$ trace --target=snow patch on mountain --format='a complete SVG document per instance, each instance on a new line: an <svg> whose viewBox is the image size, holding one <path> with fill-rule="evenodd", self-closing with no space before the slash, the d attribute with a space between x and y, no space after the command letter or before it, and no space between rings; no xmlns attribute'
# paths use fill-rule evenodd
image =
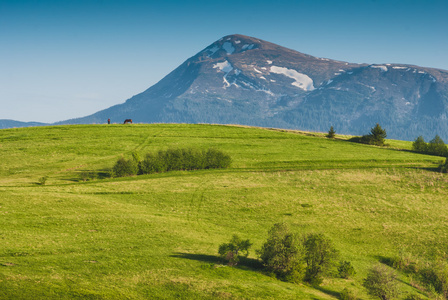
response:
<svg viewBox="0 0 448 300"><path fill-rule="evenodd" d="M295 70L282 67L272 66L270 68L271 73L280 74L286 76L295 80L295 81L291 84L304 90L305 91L311 91L315 89L313 84L313 80L308 76L304 74L300 73Z"/></svg>
<svg viewBox="0 0 448 300"><path fill-rule="evenodd" d="M226 60L223 62L214 64L213 67L214 68L219 68L219 70L224 72L227 73L228 73L233 70L233 66Z"/></svg>
<svg viewBox="0 0 448 300"><path fill-rule="evenodd" d="M227 80L227 75L233 70L233 66L226 60L224 62L218 63L213 65L213 68L217 68L221 71L225 73L227 73L223 76L223 80L224 84L223 88L226 88L230 86L230 84Z"/></svg>
<svg viewBox="0 0 448 300"><path fill-rule="evenodd" d="M369 67L374 68L378 68L385 72L389 71L387 70L389 69L385 66L381 65L372 65Z"/></svg>
<svg viewBox="0 0 448 300"><path fill-rule="evenodd" d="M254 48L255 44L246 44L242 46L242 50L250 50Z"/></svg>
<svg viewBox="0 0 448 300"><path fill-rule="evenodd" d="M223 43L222 47L227 53L229 55L234 53L235 49L233 46L234 45L230 42L227 42Z"/></svg>

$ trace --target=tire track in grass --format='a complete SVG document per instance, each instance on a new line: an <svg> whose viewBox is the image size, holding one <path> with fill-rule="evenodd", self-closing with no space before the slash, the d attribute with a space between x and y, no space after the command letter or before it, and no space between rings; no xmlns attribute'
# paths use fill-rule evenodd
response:
<svg viewBox="0 0 448 300"><path fill-rule="evenodd" d="M187 221L192 221L193 217L195 222L199 224L199 215L205 199L204 195L208 189L206 184L204 184L204 181L201 181L198 186L193 193L193 194L190 201L189 207L189 211L187 217ZM196 212L195 216L193 216L193 212Z"/></svg>
<svg viewBox="0 0 448 300"><path fill-rule="evenodd" d="M134 150L131 150L130 153L134 152L135 151L140 151L147 145L151 144L150 140L153 138L157 138L159 136L165 131L161 130L157 131L159 132L153 133L148 135L143 142L134 148Z"/></svg>

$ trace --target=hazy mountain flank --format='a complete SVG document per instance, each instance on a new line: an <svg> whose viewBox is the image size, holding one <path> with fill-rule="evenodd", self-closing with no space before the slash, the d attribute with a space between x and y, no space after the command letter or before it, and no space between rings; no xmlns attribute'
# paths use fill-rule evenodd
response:
<svg viewBox="0 0 448 300"><path fill-rule="evenodd" d="M231 35L220 39L189 59L153 86L123 103L82 118L64 121L57 124L105 123L109 117L114 122L121 122L127 118L132 118L134 122L149 123L206 123L237 124L319 131L327 131L333 125L337 133L364 134L377 123L387 130L389 138L412 140L421 134L428 140L437 134L448 141L448 71L400 64L356 64L315 57L254 38L241 35Z"/></svg>

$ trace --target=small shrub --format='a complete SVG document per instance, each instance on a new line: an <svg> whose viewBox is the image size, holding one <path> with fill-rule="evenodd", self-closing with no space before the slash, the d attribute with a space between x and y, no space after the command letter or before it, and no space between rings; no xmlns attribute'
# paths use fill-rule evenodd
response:
<svg viewBox="0 0 448 300"><path fill-rule="evenodd" d="M138 164L132 159L126 160L125 158L121 157L122 158L118 159L112 170L114 177L120 177L136 175L138 172Z"/></svg>
<svg viewBox="0 0 448 300"><path fill-rule="evenodd" d="M252 245L249 240L243 240L237 235L233 235L233 236L229 243L224 243L219 246L218 252L221 257L227 261L229 266L237 265L239 261L240 256L247 257L249 253L249 249Z"/></svg>
<svg viewBox="0 0 448 300"><path fill-rule="evenodd" d="M49 176L42 176L44 177L40 177L38 180L38 184L41 185L45 185L47 181L48 177Z"/></svg>
<svg viewBox="0 0 448 300"><path fill-rule="evenodd" d="M97 178L97 174L94 172L84 171L80 173L80 176L81 180L85 182L91 180L95 180Z"/></svg>
<svg viewBox="0 0 448 300"><path fill-rule="evenodd" d="M355 269L349 261L340 261L338 268L338 273L339 277L347 279L355 275L356 273Z"/></svg>
<svg viewBox="0 0 448 300"><path fill-rule="evenodd" d="M346 288L344 288L340 293L339 298L342 300L356 300L357 298L354 293Z"/></svg>
<svg viewBox="0 0 448 300"><path fill-rule="evenodd" d="M397 275L394 270L387 267L383 265L376 265L368 271L367 278L364 280L363 285L367 290L368 294L374 297L384 300L392 299L398 296L399 292L396 280Z"/></svg>

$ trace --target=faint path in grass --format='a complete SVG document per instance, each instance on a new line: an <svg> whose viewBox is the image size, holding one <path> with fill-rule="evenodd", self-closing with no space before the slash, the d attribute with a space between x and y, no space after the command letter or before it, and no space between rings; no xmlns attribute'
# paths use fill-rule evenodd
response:
<svg viewBox="0 0 448 300"><path fill-rule="evenodd" d="M202 207L205 199L204 193L208 190L207 186L204 181L199 182L198 186L193 193L190 201L188 214L187 215L187 220L192 222L193 218L198 224L199 222L199 218L201 210Z"/></svg>
<svg viewBox="0 0 448 300"><path fill-rule="evenodd" d="M138 152L142 150L147 145L151 144L151 139L155 138L160 135L165 131L163 130L159 130L155 132L151 130L150 134L144 135L144 140L134 148L130 150L116 154L105 156L95 159L90 160L88 164L86 164L72 168L57 171L52 174L54 175L64 173L76 170L85 171L96 172L100 173L109 171L105 169L98 170L94 166L102 163L102 162L114 160L127 154L129 155L134 152ZM80 178L68 178L65 180L73 181L77 182ZM109 167L112 168L112 165Z"/></svg>
<svg viewBox="0 0 448 300"><path fill-rule="evenodd" d="M129 151L131 152L136 151L140 151L147 145L151 144L151 142L150 142L152 138L156 138L161 135L164 131L162 130L160 130L154 133L153 131L151 134L148 134L144 141L136 147L135 147L133 151Z"/></svg>

